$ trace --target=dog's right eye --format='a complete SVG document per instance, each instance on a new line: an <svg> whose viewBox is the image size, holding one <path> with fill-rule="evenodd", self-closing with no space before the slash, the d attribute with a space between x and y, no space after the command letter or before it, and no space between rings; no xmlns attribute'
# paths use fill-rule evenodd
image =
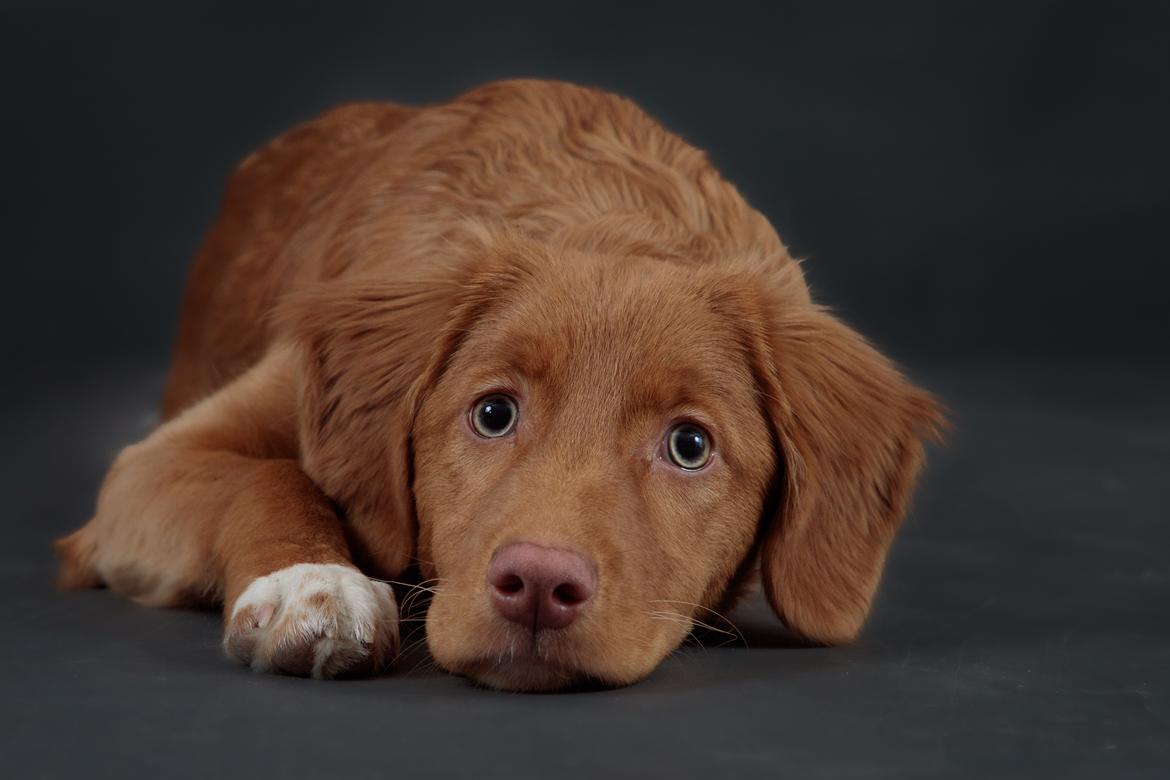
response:
<svg viewBox="0 0 1170 780"><path fill-rule="evenodd" d="M709 436L703 428L690 423L680 423L671 428L667 435L667 451L670 458L677 466L688 471L696 471L703 468L709 461L711 456L711 445Z"/></svg>
<svg viewBox="0 0 1170 780"><path fill-rule="evenodd" d="M507 435L514 429L518 414L517 406L514 400L508 396L500 394L493 394L481 398L473 407L471 413L471 423L474 430L477 434L486 438L497 438Z"/></svg>

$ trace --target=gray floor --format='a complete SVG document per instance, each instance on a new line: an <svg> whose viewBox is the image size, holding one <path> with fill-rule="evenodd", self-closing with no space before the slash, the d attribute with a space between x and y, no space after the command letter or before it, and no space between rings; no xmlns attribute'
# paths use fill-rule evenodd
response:
<svg viewBox="0 0 1170 780"><path fill-rule="evenodd" d="M7 389L3 423L4 543L0 551L0 697L0 776L122 776L159 772L167 776L448 776L489 777L646 776L652 770L677 776L924 777L1164 777L1170 764L1170 487L1170 368L1113 363L920 366L915 375L951 403L959 427L949 448L935 453L906 530L895 547L876 609L860 643L845 649L794 648L756 600L735 615L748 645L690 647L671 658L648 680L629 689L582 694L512 695L485 691L445 675L408 669L376 680L331 682L257 676L226 662L218 647L219 618L211 614L141 609L104 592L61 594L52 590L49 539L85 520L101 473L116 447L148 429L161 371L126 366L26 381Z"/></svg>

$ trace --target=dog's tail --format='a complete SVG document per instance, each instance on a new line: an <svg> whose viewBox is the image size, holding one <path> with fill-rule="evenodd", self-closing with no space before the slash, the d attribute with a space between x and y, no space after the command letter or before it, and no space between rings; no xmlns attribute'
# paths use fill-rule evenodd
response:
<svg viewBox="0 0 1170 780"><path fill-rule="evenodd" d="M58 587L69 590L101 587L103 583L96 567L97 546L88 524L77 531L54 542L54 548L60 563L57 580Z"/></svg>

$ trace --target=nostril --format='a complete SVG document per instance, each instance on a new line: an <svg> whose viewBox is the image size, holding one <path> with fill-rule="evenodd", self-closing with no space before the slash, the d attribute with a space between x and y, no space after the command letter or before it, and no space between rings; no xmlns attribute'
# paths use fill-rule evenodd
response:
<svg viewBox="0 0 1170 780"><path fill-rule="evenodd" d="M516 574L507 574L494 584L496 589L502 593L508 595L513 595L518 593L524 589L524 580Z"/></svg>
<svg viewBox="0 0 1170 780"><path fill-rule="evenodd" d="M597 586L596 572L590 560L575 551L547 547L525 542L513 542L498 548L488 563L486 574L488 594L493 608L503 618L533 631L565 629L585 611L586 604L594 597Z"/></svg>
<svg viewBox="0 0 1170 780"><path fill-rule="evenodd" d="M554 602L564 606L574 606L587 600L589 595L584 588L577 584L573 583L563 583L554 588L552 595Z"/></svg>

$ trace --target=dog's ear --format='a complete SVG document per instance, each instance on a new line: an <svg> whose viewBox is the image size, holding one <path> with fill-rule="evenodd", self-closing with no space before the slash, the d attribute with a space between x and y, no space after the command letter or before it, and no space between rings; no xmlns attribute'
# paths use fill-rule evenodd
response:
<svg viewBox="0 0 1170 780"><path fill-rule="evenodd" d="M354 558L378 576L397 579L410 564L415 542L413 507L409 492L410 470L409 436L417 402L436 354L452 302L453 291L421 280L386 281L363 279L303 287L281 303L277 313L277 329L299 347L297 425L301 468L344 511L346 531Z"/></svg>
<svg viewBox="0 0 1170 780"><path fill-rule="evenodd" d="M869 610L892 538L900 525L922 461L924 438L936 437L944 421L940 408L928 394L910 384L884 356L826 311L810 302L798 268L791 263L757 289L759 310L755 319L755 351L764 353L756 368L765 408L775 430L782 466L777 515L768 519L761 551L761 572L769 603L790 629L806 638L829 645L851 641L858 633Z"/></svg>
<svg viewBox="0 0 1170 780"><path fill-rule="evenodd" d="M411 565L418 534L411 489L412 471L411 434L422 397L442 373L445 363L478 317L506 297L508 287L526 269L523 261L506 252L483 248L472 262L431 265L413 278L342 280L301 288L281 303L274 316L279 336L299 346L298 428L301 467L344 512L346 532L355 560L379 577L398 578Z"/></svg>

